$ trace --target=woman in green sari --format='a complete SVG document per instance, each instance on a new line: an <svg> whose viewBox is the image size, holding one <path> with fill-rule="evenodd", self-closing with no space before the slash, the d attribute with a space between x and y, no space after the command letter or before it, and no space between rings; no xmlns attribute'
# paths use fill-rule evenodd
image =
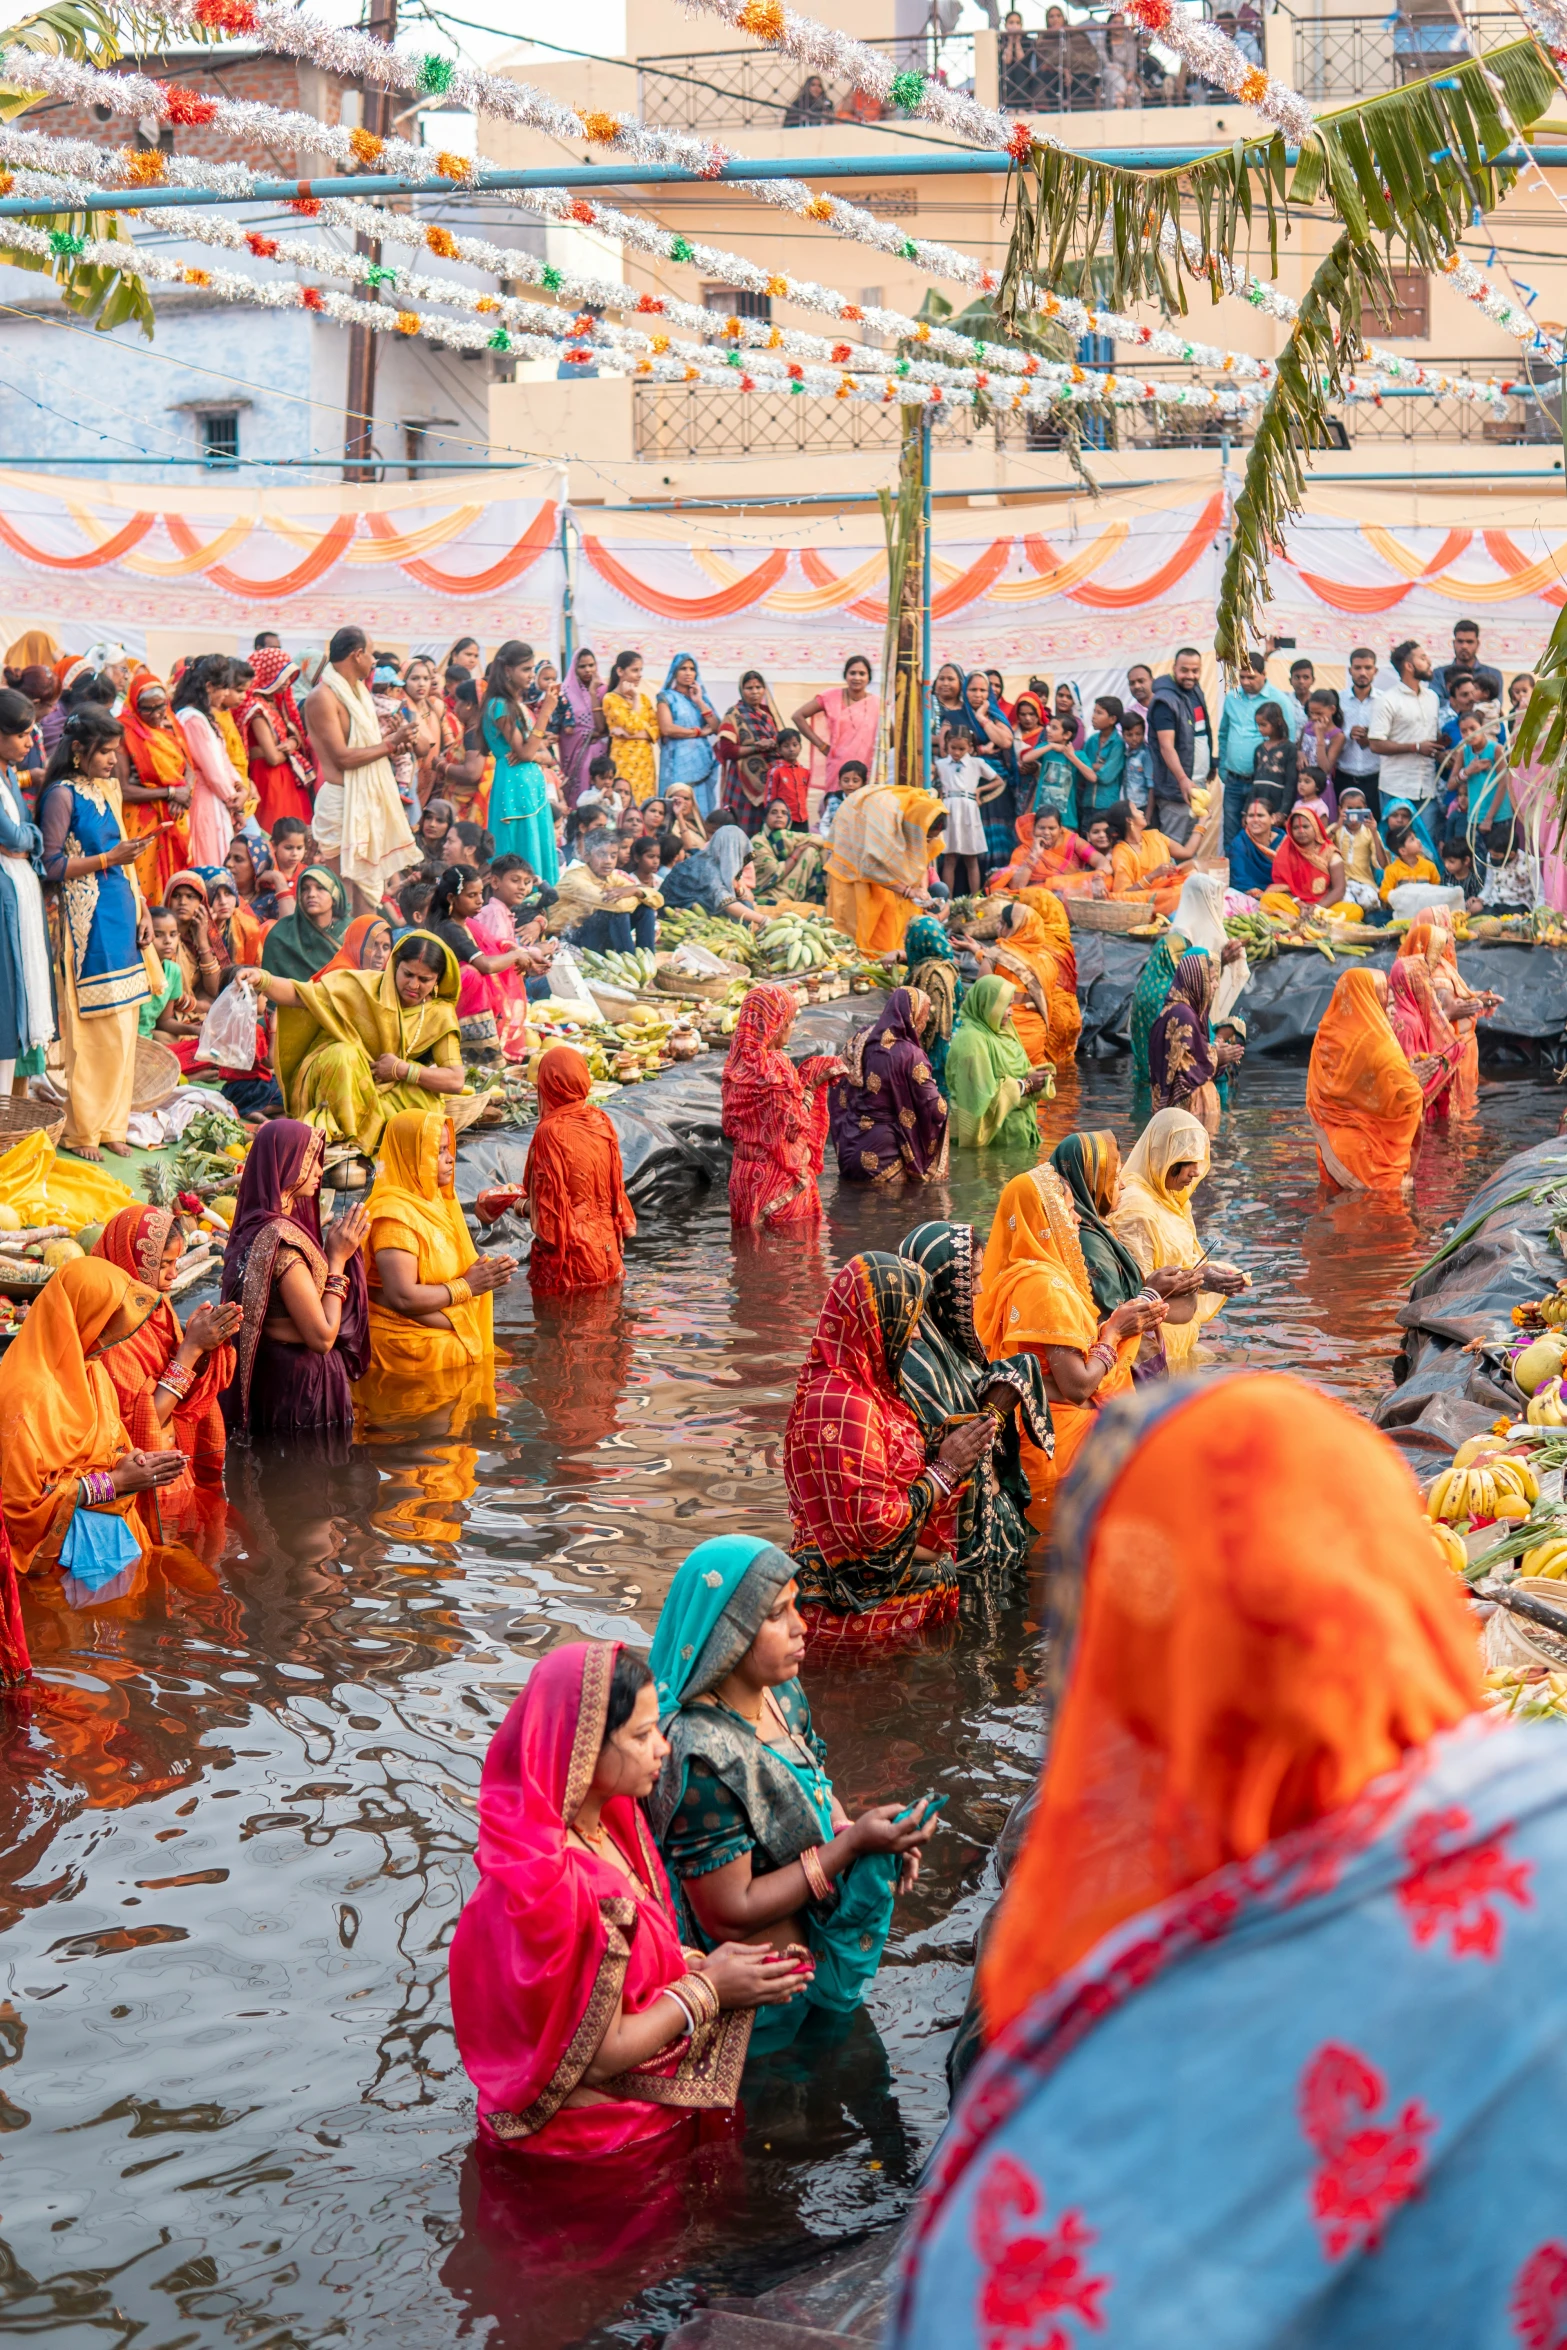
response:
<svg viewBox="0 0 1567 2350"><path fill-rule="evenodd" d="M925 994L935 1010L932 1024L922 1037L935 1081L944 1098L947 1094L946 1068L956 1015L964 995L948 933L940 921L929 915L921 915L912 921L904 941L907 985Z"/></svg>
<svg viewBox="0 0 1567 2350"><path fill-rule="evenodd" d="M702 1543L681 1565L661 1611L650 1658L669 1754L648 1804L649 1820L702 1947L764 1936L780 1949L807 1946L815 1966L807 1990L783 2006L757 2013L749 2054L769 2054L790 2044L812 2011L842 2018L853 2013L877 1970L892 1921L894 1894L917 1878L919 1850L934 1832L922 1805L878 1804L851 1822L835 1797L798 1673L806 1644L792 1557L755 1537L724 1536Z"/></svg>
<svg viewBox="0 0 1567 2350"><path fill-rule="evenodd" d="M1037 1149L1039 1136L1032 1102L1034 1095L1054 1093L1054 1068L1048 1063L1033 1069L1012 1022L1012 1003L1018 991L1010 981L992 973L976 981L959 1008L947 1057L946 1088L951 1110L950 1138L960 1146L983 1147L997 1144L1010 1149Z"/></svg>
<svg viewBox="0 0 1567 2350"><path fill-rule="evenodd" d="M1130 1030L1134 1086L1146 1089L1150 1086L1149 1043L1152 1028L1168 999L1177 963L1187 947L1185 939L1172 929L1155 942L1134 987L1130 1010Z"/></svg>
<svg viewBox="0 0 1567 2350"><path fill-rule="evenodd" d="M974 1281L984 1252L971 1225L933 1220L919 1225L900 1241L897 1254L925 1270L930 1284L921 1317L897 1367L897 1386L933 1449L950 1427L987 1410L1000 1426L1000 1438L983 1456L959 1496L955 1550L959 1569L974 1574L1013 1568L1025 1559L1036 1535L1025 1517L1032 1497L1021 1457L1018 1423L1039 1452L1053 1453L1054 1438L1042 1364L1029 1353L989 1363L972 1321Z"/></svg>
<svg viewBox="0 0 1567 2350"><path fill-rule="evenodd" d="M1181 1290L1177 1282L1145 1277L1136 1256L1114 1232L1108 1220L1115 1210L1120 1189L1121 1163L1118 1140L1110 1129L1067 1134L1051 1154L1051 1162L1067 1186L1078 1221L1078 1236L1096 1308L1103 1319L1144 1292L1153 1291L1168 1301ZM1168 1373L1161 1329L1144 1331L1133 1367L1133 1380L1141 1383Z"/></svg>

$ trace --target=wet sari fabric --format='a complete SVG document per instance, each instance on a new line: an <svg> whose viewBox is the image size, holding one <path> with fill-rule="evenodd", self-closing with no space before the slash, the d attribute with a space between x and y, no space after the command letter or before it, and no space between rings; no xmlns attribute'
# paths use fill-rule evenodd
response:
<svg viewBox="0 0 1567 2350"><path fill-rule="evenodd" d="M157 1507L165 1529L173 1529L195 1505L195 1484L221 1486L226 1444L220 1397L234 1376L237 1358L232 1344L213 1349L199 1357L189 1391L178 1400L167 1424L160 1420L153 1395L157 1380L179 1351L184 1335L172 1305L163 1297L134 1334L105 1350L100 1358L117 1396L122 1421L137 1450L179 1450L190 1464L179 1481L157 1489ZM178 1222L173 1210L131 1208L118 1212L105 1226L92 1252L149 1288L157 1288L163 1255Z"/></svg>
<svg viewBox="0 0 1567 2350"><path fill-rule="evenodd" d="M222 1398L228 1428L295 1437L350 1428L353 1417L351 1381L364 1373L368 1355L368 1298L362 1255L350 1259L336 1345L324 1354L267 1336L267 1321L288 1319L279 1284L292 1265L303 1266L320 1296L329 1269L321 1237L319 1182L326 1147L321 1132L292 1119L273 1119L263 1126L246 1157L219 1290L224 1301L238 1300L245 1315L237 1344L236 1376Z"/></svg>
<svg viewBox="0 0 1567 2350"><path fill-rule="evenodd" d="M623 1242L637 1231L635 1215L624 1188L618 1138L612 1121L588 1099L592 1080L586 1059L569 1046L553 1046L541 1057L536 1074L540 1115L523 1174L534 1241L529 1259L529 1281L534 1293L554 1295L597 1288L620 1280L623 1272Z"/></svg>
<svg viewBox="0 0 1567 2350"><path fill-rule="evenodd" d="M906 985L924 996L931 1005L932 1016L925 1040L928 1057L937 1086L946 1096L946 1064L956 1016L964 992L947 932L939 921L928 915L919 915L911 923L904 939Z"/></svg>
<svg viewBox="0 0 1567 2350"><path fill-rule="evenodd" d="M1037 903L1018 902L1009 927L1002 934L995 951L996 971L1016 984L1020 992L1014 1007L1015 1026L1033 1067L1049 1061L1059 1067L1073 1060L1081 1031L1082 1015L1075 991L1076 964L1067 917L1059 899L1046 890L1028 893Z"/></svg>
<svg viewBox="0 0 1567 2350"><path fill-rule="evenodd" d="M370 1227L364 1251L368 1291L369 1375L401 1383L405 1411L420 1417L421 1389L429 1382L435 1399L452 1374L462 1375L493 1353L493 1298L489 1292L439 1309L450 1327L443 1330L412 1321L384 1304L375 1254L392 1249L414 1257L416 1280L426 1286L459 1282L478 1257L451 1183L441 1184L438 1177L439 1148L449 1124L440 1108L402 1112L389 1122L383 1137L380 1171L365 1204Z"/></svg>
<svg viewBox="0 0 1567 2350"><path fill-rule="evenodd" d="M1397 960L1424 960L1436 984L1453 999L1465 1000L1477 992L1464 980L1458 968L1455 938L1449 908L1435 908L1414 921L1399 948ZM1472 1119L1479 1110L1479 1060L1477 1026L1471 1021L1454 1031L1461 1037L1461 1054L1447 1098L1453 1116Z"/></svg>
<svg viewBox="0 0 1567 2350"><path fill-rule="evenodd" d="M1397 1189L1408 1174L1423 1115L1422 1090L1393 1031L1371 971L1347 971L1339 979L1312 1046L1306 1084L1306 1108L1315 1135L1323 1177L1347 1189Z"/></svg>
<svg viewBox="0 0 1567 2350"><path fill-rule="evenodd" d="M1018 993L1013 983L996 973L978 979L968 991L959 1009L947 1066L947 1087L951 1110L952 1139L961 1147L987 1147L993 1143L1009 1149L1034 1151L1039 1144L1036 1112L1021 1090L1031 1065L1011 1017Z"/></svg>
<svg viewBox="0 0 1567 2350"><path fill-rule="evenodd" d="M1550 2346L1560 2334L1567 2163L1547 2102L1562 2079L1567 1996L1551 1956L1567 1915L1567 1725L1482 1723L1475 1631L1455 1582L1435 1557L1410 1475L1387 1440L1302 1381L1252 1375L1158 1391L1107 1417L1059 1510L1051 1678L1055 1725L1038 1800L980 1969L990 2047L967 2083L910 2229L904 2291L888 2339L899 2350L1023 2350L1044 2340L1180 2344L1221 2338L1233 2350L1364 2350L1401 2341ZM1475 2180L1488 2181L1485 2225L1475 2226Z"/></svg>
<svg viewBox="0 0 1567 2350"><path fill-rule="evenodd" d="M111 1469L132 1447L112 1381L96 1349L128 1298L138 1319L145 1319L158 1301L115 1264L91 1256L61 1266L43 1289L0 1363L0 1458L3 1462L3 1511L16 1571L25 1573L54 1564L76 1508L77 1481L89 1471ZM107 1508L123 1520L144 1549L136 1497L122 1497Z"/></svg>
<svg viewBox="0 0 1567 2350"><path fill-rule="evenodd" d="M1449 1115L1453 1085L1464 1056L1464 1043L1440 1007L1424 956L1396 959L1388 977L1390 1025L1410 1065L1425 1058L1437 1064L1419 1079L1427 1118Z"/></svg>
<svg viewBox="0 0 1567 2350"><path fill-rule="evenodd" d="M921 1031L930 1020L930 1002L916 990L905 987L894 990L880 1016L852 1036L844 1053L845 1069L830 1087L830 1123L840 1174L847 1181L876 1183L940 1178L946 1172L948 1149L948 1108L936 1081Z"/></svg>
<svg viewBox="0 0 1567 2350"><path fill-rule="evenodd" d="M1218 1069L1210 1034L1210 1012L1215 980L1215 965L1205 949L1193 948L1183 954L1175 970L1165 1004L1151 1026L1148 1052L1150 1085L1155 1108L1180 1107L1213 1083Z"/></svg>
<svg viewBox="0 0 1567 2350"><path fill-rule="evenodd" d="M795 1064L781 1049L799 1009L792 991L770 982L751 989L744 1001L722 1075L722 1130L733 1149L729 1177L731 1221L738 1227L815 1222L822 1215L818 1184L830 1112L825 1088L841 1067L833 1055L811 1055Z"/></svg>

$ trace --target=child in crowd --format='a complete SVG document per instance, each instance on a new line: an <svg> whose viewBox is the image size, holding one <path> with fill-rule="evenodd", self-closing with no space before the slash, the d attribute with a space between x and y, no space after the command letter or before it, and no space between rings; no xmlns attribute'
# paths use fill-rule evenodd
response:
<svg viewBox="0 0 1567 2350"><path fill-rule="evenodd" d="M1481 883L1480 902L1485 911L1496 914L1528 912L1540 902L1540 883L1537 862L1526 846L1522 830L1509 819L1494 823L1487 834L1487 859Z"/></svg>
<svg viewBox="0 0 1567 2350"><path fill-rule="evenodd" d="M411 879L404 882L397 892L396 905L402 931L425 927L436 884L436 875L424 868Z"/></svg>
<svg viewBox="0 0 1567 2350"><path fill-rule="evenodd" d="M1293 806L1297 795L1298 766L1297 747L1291 739L1287 720L1280 704L1265 700L1258 707L1255 720L1259 741L1254 763L1253 782L1255 791L1265 796L1276 813L1283 813Z"/></svg>
<svg viewBox="0 0 1567 2350"><path fill-rule="evenodd" d="M832 821L846 797L868 785L868 770L864 763L857 760L845 760L838 769L838 789L825 795L822 804L818 829L823 834L829 834Z"/></svg>
<svg viewBox="0 0 1567 2350"><path fill-rule="evenodd" d="M1379 894L1384 905L1389 902L1394 888L1416 881L1440 886L1443 876L1425 852L1425 844L1409 811L1395 801L1387 817L1387 835L1392 854L1383 874Z"/></svg>
<svg viewBox="0 0 1567 2350"><path fill-rule="evenodd" d="M1319 804L1325 804L1329 824L1337 821L1336 770L1346 740L1337 693L1331 689L1316 688L1308 695L1305 722L1298 745L1297 797L1308 798L1303 785L1307 774L1316 780Z"/></svg>
<svg viewBox="0 0 1567 2350"><path fill-rule="evenodd" d="M1037 775L1032 810L1036 819L1045 808L1054 810L1065 831L1077 831L1077 775L1070 752L1071 729L1065 717L1053 716L1046 721L1042 742L1026 755L1024 764L1033 763Z"/></svg>
<svg viewBox="0 0 1567 2350"><path fill-rule="evenodd" d="M1443 842L1441 856L1444 883L1463 890L1466 905L1471 913L1481 909L1482 875L1476 866L1467 831L1459 830L1450 834Z"/></svg>
<svg viewBox="0 0 1567 2350"><path fill-rule="evenodd" d="M386 656L381 656L371 678L371 699L385 739L390 740L400 735L413 720L414 714L403 693L401 676L395 662ZM411 825L417 822L419 809L417 757L411 748L405 747L390 753L393 774L403 807Z"/></svg>
<svg viewBox="0 0 1567 2350"><path fill-rule="evenodd" d="M1066 754L1081 780L1077 794L1080 816L1086 822L1093 811L1106 811L1123 799L1127 758L1125 742L1119 730L1124 711L1121 699L1112 695L1096 699L1092 709L1092 730L1080 751L1067 741Z"/></svg>
<svg viewBox="0 0 1567 2350"><path fill-rule="evenodd" d="M1467 830L1474 836L1485 835L1495 824L1512 819L1513 811L1507 789L1508 771L1503 746L1497 737L1488 733L1478 707L1472 707L1460 717L1452 814L1464 816Z"/></svg>
<svg viewBox="0 0 1567 2350"><path fill-rule="evenodd" d="M314 846L309 827L298 817L280 817L274 824L270 838L271 855L269 868L258 875L258 886L273 900L270 911L258 899L257 918L272 920L290 916L295 910L294 884L299 871L312 860Z"/></svg>
<svg viewBox="0 0 1567 2350"><path fill-rule="evenodd" d="M203 1009L187 991L179 954L179 933L177 919L171 910L160 906L149 911L154 947L162 963L164 983L160 994L143 1002L138 1013L138 1033L143 1036L157 1035L170 1044L199 1035L203 1019Z"/></svg>
<svg viewBox="0 0 1567 2350"><path fill-rule="evenodd" d="M959 723L948 723L941 728L935 765L936 784L948 811L938 868L942 881L956 894L979 895L987 846L978 793L985 782L1002 789L1006 780L978 755L974 732ZM959 867L966 877L960 880Z"/></svg>
<svg viewBox="0 0 1567 2350"><path fill-rule="evenodd" d="M788 808L790 825L805 829L808 824L808 801L809 769L800 759L801 735L797 729L785 728L778 731L774 746L776 755L767 772L768 801L783 801Z"/></svg>
<svg viewBox="0 0 1567 2350"><path fill-rule="evenodd" d="M1297 765L1294 806L1305 806L1314 811L1321 819L1325 829L1331 833L1336 822L1337 812L1332 788L1313 770Z"/></svg>
<svg viewBox="0 0 1567 2350"><path fill-rule="evenodd" d="M1385 858L1364 791L1357 786L1346 785L1338 796L1339 820L1332 836L1345 867L1347 899L1367 910L1380 906L1379 884Z"/></svg>
<svg viewBox="0 0 1567 2350"><path fill-rule="evenodd" d="M1140 711L1131 708L1122 718L1122 731L1126 754L1124 789L1126 798L1145 817L1149 808L1152 789L1151 757L1146 737L1146 720Z"/></svg>

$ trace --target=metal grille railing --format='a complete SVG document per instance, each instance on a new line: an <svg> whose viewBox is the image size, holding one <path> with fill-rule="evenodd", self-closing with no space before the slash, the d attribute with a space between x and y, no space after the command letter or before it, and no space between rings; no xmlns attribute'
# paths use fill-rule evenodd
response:
<svg viewBox="0 0 1567 2350"><path fill-rule="evenodd" d="M776 392L745 393L717 387L638 384L634 386L634 446L639 460L719 459L765 455L897 449L900 434L900 408L854 400L834 402ZM940 411L932 423L938 444L961 445L973 439L973 410Z"/></svg>
<svg viewBox="0 0 1567 2350"><path fill-rule="evenodd" d="M1134 26L1108 27L1087 22L1073 26L998 37L997 96L1002 108L1044 114L1204 105L1228 102L1231 94L1187 73L1176 56ZM1263 63L1261 32L1247 25L1239 27L1236 38L1252 62Z"/></svg>
<svg viewBox="0 0 1567 2350"><path fill-rule="evenodd" d="M645 57L637 61L641 120L700 132L758 124L784 129L879 119L872 101L802 70L799 63L775 51L752 47L744 50ZM929 34L871 41L865 45L884 53L893 72L910 69L943 79L954 88L973 89L974 43L972 34L957 34L939 39Z"/></svg>
<svg viewBox="0 0 1567 2350"><path fill-rule="evenodd" d="M1314 101L1340 101L1391 89L1462 62L1474 50L1482 51L1519 36L1520 19L1506 12L1468 16L1468 41L1450 6L1422 4L1379 16L1295 15L1295 83L1303 96Z"/></svg>

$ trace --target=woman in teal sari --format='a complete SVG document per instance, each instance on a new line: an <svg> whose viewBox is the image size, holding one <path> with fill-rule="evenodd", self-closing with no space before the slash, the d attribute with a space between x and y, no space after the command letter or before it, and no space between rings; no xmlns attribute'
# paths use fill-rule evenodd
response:
<svg viewBox="0 0 1567 2350"><path fill-rule="evenodd" d="M956 1016L964 995L948 933L940 921L929 915L921 915L911 922L905 937L906 984L926 995L933 1007L934 1019L922 1038L935 1082L943 1097L947 1097L946 1067Z"/></svg>
<svg viewBox="0 0 1567 2350"><path fill-rule="evenodd" d="M1012 1005L1018 990L1010 980L991 973L974 982L959 1008L947 1057L945 1090L950 1104L950 1139L961 1147L986 1147L998 1144L1008 1149L1037 1151L1039 1136L1032 1097L1055 1090L1052 1064L1033 1069L1012 1021Z"/></svg>
<svg viewBox="0 0 1567 2350"><path fill-rule="evenodd" d="M669 1754L647 1807L655 1834L701 1947L764 1936L780 1949L806 1945L815 1965L808 1990L788 2003L756 2016L750 2054L767 2054L791 2044L812 2010L845 2018L859 2006L890 1932L895 1891L912 1883L935 1821L923 1824L924 1806L877 1805L851 1823L836 1800L798 1674L805 1647L794 1560L779 1548L755 1538L725 1536L704 1542L684 1560L663 1606L650 1658Z"/></svg>
<svg viewBox="0 0 1567 2350"><path fill-rule="evenodd" d="M1177 963L1187 944L1182 935L1171 929L1155 942L1137 980L1131 1000L1130 1027L1134 1085L1145 1089L1150 1087L1149 1040L1153 1026L1169 997Z"/></svg>

